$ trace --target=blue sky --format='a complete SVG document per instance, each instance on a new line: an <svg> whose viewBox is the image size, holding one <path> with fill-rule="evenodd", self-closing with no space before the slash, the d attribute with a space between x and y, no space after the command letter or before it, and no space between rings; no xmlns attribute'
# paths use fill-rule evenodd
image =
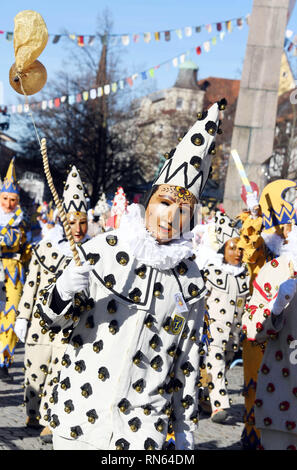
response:
<svg viewBox="0 0 297 470"><path fill-rule="evenodd" d="M108 7L114 23L113 33L118 34L125 33L129 34L177 29L222 21L245 16L252 11L252 0L212 0L208 2L204 0L95 0L69 1L71 0L31 1L15 0L11 2L1 1L0 30L13 31L15 15L22 10L29 9L35 10L41 14L46 22L49 33L60 34L66 30L70 33L87 35L95 32L97 15ZM218 32L207 33L204 27L201 33L193 32L192 36L179 39L175 34L170 41L165 41L163 35L158 43L153 39L147 45L141 37L137 44L121 47L123 64L127 68L123 79L130 74L139 73L190 50L189 58L195 61L199 67L199 79L211 76L230 78L240 78L249 28L245 23L241 30L235 27L231 34L227 33L223 41L218 40L208 53L203 51L199 57L194 50L198 46L202 46L203 42L212 38ZM0 80L3 84L3 104L9 105L19 103L19 96L9 85L8 76L9 70L14 61L13 43L6 40L4 34L0 34ZM64 61L69 55L69 47L64 47L66 39L62 39L56 44L52 44L52 37L39 59L47 68L48 80L54 79L57 72L63 68ZM177 69L171 65L160 67L151 81L154 89L161 89L173 86L177 75ZM295 8L288 27L297 33L297 6ZM40 94L35 94L36 100L41 99ZM74 42L72 48L79 47ZM141 92L141 83L137 90ZM93 47L99 47L97 42Z"/></svg>

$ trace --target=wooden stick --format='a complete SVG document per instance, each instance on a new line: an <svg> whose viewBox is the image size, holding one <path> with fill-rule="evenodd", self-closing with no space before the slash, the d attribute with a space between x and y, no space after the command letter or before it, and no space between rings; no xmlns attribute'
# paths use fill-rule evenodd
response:
<svg viewBox="0 0 297 470"><path fill-rule="evenodd" d="M80 266L81 262L76 247L71 231L70 227L67 220L66 215L54 185L50 170L49 165L47 154L46 139L42 137L41 142L41 152L43 160L43 164L44 170L50 190L52 194L54 201L59 213L60 218L64 228L66 236L70 244L70 248L71 248L76 266Z"/></svg>

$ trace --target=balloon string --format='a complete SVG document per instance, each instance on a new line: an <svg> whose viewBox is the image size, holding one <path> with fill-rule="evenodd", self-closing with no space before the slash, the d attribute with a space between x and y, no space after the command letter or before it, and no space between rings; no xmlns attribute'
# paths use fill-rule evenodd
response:
<svg viewBox="0 0 297 470"><path fill-rule="evenodd" d="M41 140L39 135L38 132L33 116L29 103L29 100L27 95L23 87L22 80L21 76L19 74L18 76L23 94L24 94L26 103L28 106L29 110L29 114L31 118L34 128L37 140L39 144L41 151Z"/></svg>
<svg viewBox="0 0 297 470"><path fill-rule="evenodd" d="M22 91L25 97L26 104L28 105L29 110L29 114L31 118L35 131L36 137L40 146L40 150L42 155L43 161L44 170L48 184L58 211L62 223L73 254L74 260L76 265L80 266L81 264L79 256L71 230L71 229L68 223L65 211L62 205L57 192L55 188L49 166L46 147L46 140L44 137L41 142L41 140L37 129L29 103L28 97L23 87L22 80L19 74L18 76L21 86Z"/></svg>

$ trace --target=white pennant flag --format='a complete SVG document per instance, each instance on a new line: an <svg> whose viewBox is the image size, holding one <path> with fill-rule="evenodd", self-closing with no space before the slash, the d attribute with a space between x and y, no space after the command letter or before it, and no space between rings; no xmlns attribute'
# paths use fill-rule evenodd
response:
<svg viewBox="0 0 297 470"><path fill-rule="evenodd" d="M185 27L185 35L188 37L192 36L192 27L188 26L189 27Z"/></svg>
<svg viewBox="0 0 297 470"><path fill-rule="evenodd" d="M182 54L180 57L180 63L183 64L185 62L186 54Z"/></svg>
<svg viewBox="0 0 297 470"><path fill-rule="evenodd" d="M178 58L174 58L172 61L174 67L177 67L178 65Z"/></svg>
<svg viewBox="0 0 297 470"><path fill-rule="evenodd" d="M105 95L109 95L110 91L110 86L111 85L108 84L104 85L104 93Z"/></svg>
<svg viewBox="0 0 297 470"><path fill-rule="evenodd" d="M225 36L225 31L221 31L223 32L220 32L220 40L223 40Z"/></svg>
<svg viewBox="0 0 297 470"><path fill-rule="evenodd" d="M90 90L90 97L91 99L95 99L97 96L97 92L95 88L94 88Z"/></svg>
<svg viewBox="0 0 297 470"><path fill-rule="evenodd" d="M175 31L179 39L182 39L183 38L182 31L183 30L179 29Z"/></svg>
<svg viewBox="0 0 297 470"><path fill-rule="evenodd" d="M209 52L210 50L210 43L211 42L207 41L203 43L203 45L205 52Z"/></svg>
<svg viewBox="0 0 297 470"><path fill-rule="evenodd" d="M122 44L125 46L129 45L130 41L130 39L129 35L123 35L122 38Z"/></svg>

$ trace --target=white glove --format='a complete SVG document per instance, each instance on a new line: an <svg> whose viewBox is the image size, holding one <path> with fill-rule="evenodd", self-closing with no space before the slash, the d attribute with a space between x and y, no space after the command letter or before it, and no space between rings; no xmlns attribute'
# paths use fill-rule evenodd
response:
<svg viewBox="0 0 297 470"><path fill-rule="evenodd" d="M259 204L257 196L257 192L255 191L252 193L248 193L246 197L246 201L248 209L249 209L252 213L256 211L253 209L259 205Z"/></svg>
<svg viewBox="0 0 297 470"><path fill-rule="evenodd" d="M28 324L28 320L27 320L23 318L17 318L15 323L14 330L14 331L16 335L22 343L25 343L25 340L27 332Z"/></svg>
<svg viewBox="0 0 297 470"><path fill-rule="evenodd" d="M77 266L70 264L68 268L64 272L58 279L56 283L56 287L60 296L63 301L67 301L72 299L76 293L83 291L87 289L89 284L89 274L93 267L88 261L81 266Z"/></svg>
<svg viewBox="0 0 297 470"><path fill-rule="evenodd" d="M194 450L194 437L192 432L186 431L184 432L179 432L175 433L175 444L176 450Z"/></svg>
<svg viewBox="0 0 297 470"><path fill-rule="evenodd" d="M289 279L280 284L280 285L276 299L273 302L272 307L271 305L271 310L274 315L280 315L285 308L287 307L294 296L296 292L297 282L295 279Z"/></svg>

